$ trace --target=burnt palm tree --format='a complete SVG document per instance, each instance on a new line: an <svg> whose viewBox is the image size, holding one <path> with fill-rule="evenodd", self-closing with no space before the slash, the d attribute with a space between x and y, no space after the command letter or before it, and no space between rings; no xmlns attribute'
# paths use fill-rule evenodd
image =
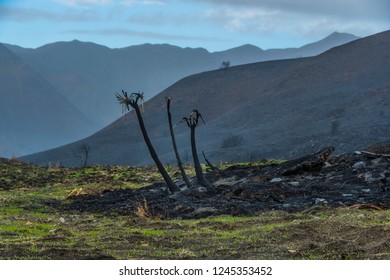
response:
<svg viewBox="0 0 390 280"><path fill-rule="evenodd" d="M210 183L205 177L203 173L202 167L201 167L198 155L197 150L195 139L195 130L199 123L199 119L200 119L205 123L202 116L199 112L198 110L193 110L191 114L187 117L183 117L183 119L178 123L182 122L186 122L189 128L190 128L192 153L196 175L198 182L202 185L206 187L213 187Z"/></svg>
<svg viewBox="0 0 390 280"><path fill-rule="evenodd" d="M180 190L180 189L173 181L165 169L163 165L159 159L157 154L151 142L145 127L142 115L140 109L138 105L138 101L141 101L143 107L143 93L140 92L136 93L131 93L130 95L125 91L122 90L122 94L116 93L116 97L120 104L122 104L123 111L130 111L130 106L135 110L141 131L150 154L154 161L159 171L167 185L169 190L173 193Z"/></svg>
<svg viewBox="0 0 390 280"><path fill-rule="evenodd" d="M166 97L167 107L168 120L171 138L173 147L176 157L178 165L179 168L184 181L185 181L185 184L189 187L191 187L191 184L185 171L181 160L180 155L177 148L174 132L172 123L172 119L170 111L170 106L172 98L173 97Z"/></svg>

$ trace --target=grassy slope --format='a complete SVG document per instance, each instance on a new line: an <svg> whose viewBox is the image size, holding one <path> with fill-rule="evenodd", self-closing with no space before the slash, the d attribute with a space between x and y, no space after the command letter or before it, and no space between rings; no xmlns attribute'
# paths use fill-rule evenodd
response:
<svg viewBox="0 0 390 280"><path fill-rule="evenodd" d="M349 209L338 209L316 208L293 214L279 211L270 211L254 217L236 217L226 216L195 220L161 220L155 219L147 213L147 205L140 205L138 213L131 217L114 213L98 214L75 212L59 212L57 205L69 203L69 195L96 194L108 189L141 187L162 180L153 167L138 168L120 167L54 168L44 168L1 160L0 165L0 186L9 186L7 190L0 190L0 259L103 259L107 258L126 259L390 259L390 211L376 211ZM172 175L178 174L177 170L171 166L170 171Z"/></svg>

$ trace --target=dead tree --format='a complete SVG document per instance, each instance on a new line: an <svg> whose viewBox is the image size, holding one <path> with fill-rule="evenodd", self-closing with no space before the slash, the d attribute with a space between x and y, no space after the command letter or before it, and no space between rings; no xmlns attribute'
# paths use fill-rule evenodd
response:
<svg viewBox="0 0 390 280"><path fill-rule="evenodd" d="M80 151L81 149L81 151L84 155L83 167L86 167L87 165L89 155L90 147L89 148L88 144L84 143L81 146Z"/></svg>
<svg viewBox="0 0 390 280"><path fill-rule="evenodd" d="M230 66L230 61L223 61L221 64L220 69L228 69Z"/></svg>
<svg viewBox="0 0 390 280"><path fill-rule="evenodd" d="M199 118L205 123L201 115L198 111L199 110L193 110L191 114L187 117L183 117L183 119L179 122L183 122L185 121L190 129L191 139L191 145L194 164L197 179L200 184L206 187L212 187L212 186L209 181L205 178L199 159L197 152L196 144L195 139L195 132L196 128L199 123Z"/></svg>
<svg viewBox="0 0 390 280"><path fill-rule="evenodd" d="M180 155L177 148L174 132L172 122L172 117L170 111L170 106L172 98L173 97L166 97L167 107L168 120L171 138L173 147L176 157L178 166L180 170L182 176L185 183L188 187L191 187L191 184L185 171L181 160Z"/></svg>
<svg viewBox="0 0 390 280"><path fill-rule="evenodd" d="M122 90L122 94L116 93L116 97L119 102L122 106L124 111L130 111L130 106L135 110L141 131L145 142L148 148L149 152L155 163L159 171L167 185L169 190L173 193L180 190L180 189L174 182L165 169L163 165L159 159L157 154L151 142L144 124L143 118L140 110L138 105L138 101L141 100L143 103L143 93L137 92L139 93L131 93L130 95L125 91Z"/></svg>

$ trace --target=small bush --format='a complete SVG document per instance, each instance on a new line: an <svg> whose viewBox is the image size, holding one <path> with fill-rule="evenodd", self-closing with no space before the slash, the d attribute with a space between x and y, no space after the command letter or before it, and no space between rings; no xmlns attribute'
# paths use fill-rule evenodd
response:
<svg viewBox="0 0 390 280"><path fill-rule="evenodd" d="M243 136L239 135L230 135L230 136L222 140L221 148L230 148L235 147L241 145L242 145L243 141Z"/></svg>

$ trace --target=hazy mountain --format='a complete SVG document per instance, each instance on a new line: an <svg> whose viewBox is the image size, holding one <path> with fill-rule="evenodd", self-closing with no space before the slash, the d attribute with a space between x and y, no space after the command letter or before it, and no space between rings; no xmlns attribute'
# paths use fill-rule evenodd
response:
<svg viewBox="0 0 390 280"><path fill-rule="evenodd" d="M320 41L308 44L303 46L299 48L275 49L269 49L265 55L264 60L284 59L293 58L305 57L318 55L336 46L339 46L355 40L360 38L352 34L344 33L334 32Z"/></svg>
<svg viewBox="0 0 390 280"><path fill-rule="evenodd" d="M165 96L173 96L172 111L173 118L176 122L195 108L199 109L206 121L206 125L200 125L197 134L199 150L204 150L211 161L237 161L260 160L264 158L288 158L316 150L326 145L335 145L336 152L351 151L362 148L372 143L390 140L390 30L342 45L315 57L262 62L206 72L184 78L165 90L145 104L145 122L155 147L164 162L174 162L166 119ZM141 135L135 115L131 112L105 128L88 138L59 148L22 158L28 161L44 164L48 161L60 160L64 165L79 165L83 155L79 148L83 143L90 147L89 164L147 164L151 161ZM176 127L177 141L184 160L190 160L189 131L185 125Z"/></svg>
<svg viewBox="0 0 390 280"><path fill-rule="evenodd" d="M40 73L64 96L77 108L89 118L96 122L95 129L99 129L113 121L120 116L120 110L114 96L115 91L123 89L134 91L143 91L147 100L152 97L180 79L192 74L220 68L222 61L230 61L232 66L260 61L316 55L332 47L348 42L358 37L348 34L335 33L316 43L297 48L264 51L257 47L251 45L247 45L220 52L211 53L201 48L182 48L165 44L158 45L146 44L117 49L111 49L97 44L80 42L76 40L69 42L59 42L46 45L36 49L24 49L20 47L8 45L11 49Z"/></svg>
<svg viewBox="0 0 390 280"><path fill-rule="evenodd" d="M88 135L92 132L90 123L85 116L80 113L41 76L7 48L0 44L0 151L0 155L10 157L40 151L60 145L79 139Z"/></svg>

